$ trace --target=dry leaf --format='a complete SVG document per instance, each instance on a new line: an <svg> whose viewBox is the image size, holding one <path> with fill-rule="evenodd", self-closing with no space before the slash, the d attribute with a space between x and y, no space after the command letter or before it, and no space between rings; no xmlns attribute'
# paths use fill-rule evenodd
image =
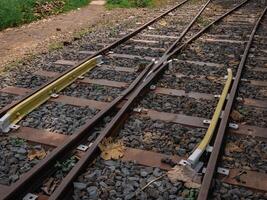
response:
<svg viewBox="0 0 267 200"><path fill-rule="evenodd" d="M243 152L243 151L240 147L235 144L230 142L231 143L227 143L225 149L225 153L228 154L232 153L233 152Z"/></svg>
<svg viewBox="0 0 267 200"><path fill-rule="evenodd" d="M43 188L42 186L41 189L46 195L51 195L54 191L58 185L60 181L55 179L51 177L51 178L48 179L46 183L45 181Z"/></svg>
<svg viewBox="0 0 267 200"><path fill-rule="evenodd" d="M234 159L232 157L224 156L221 158L226 161L233 161Z"/></svg>
<svg viewBox="0 0 267 200"><path fill-rule="evenodd" d="M46 155L46 153L44 149L38 150L33 149L29 151L28 154L28 158L30 161L36 158L39 159L44 159Z"/></svg>
<svg viewBox="0 0 267 200"><path fill-rule="evenodd" d="M211 81L216 80L216 77L212 76L208 76L210 75L206 76L207 79Z"/></svg>
<svg viewBox="0 0 267 200"><path fill-rule="evenodd" d="M104 139L102 143L99 144L99 147L102 152L101 155L101 157L105 160L115 159L116 160L123 156L124 154L125 146L124 148L123 143L122 141L112 142L112 138L106 138L108 139Z"/></svg>
<svg viewBox="0 0 267 200"><path fill-rule="evenodd" d="M230 116L233 120L237 122L241 122L243 119L243 115L238 112L237 110L233 110L230 115Z"/></svg>
<svg viewBox="0 0 267 200"><path fill-rule="evenodd" d="M164 20L162 20L158 23L162 26L167 26L167 22Z"/></svg>
<svg viewBox="0 0 267 200"><path fill-rule="evenodd" d="M181 181L184 182L186 187L189 188L200 188L201 184L200 183L200 178L195 171L188 166L186 166L176 165L176 166L167 172L168 178L169 178L171 182Z"/></svg>

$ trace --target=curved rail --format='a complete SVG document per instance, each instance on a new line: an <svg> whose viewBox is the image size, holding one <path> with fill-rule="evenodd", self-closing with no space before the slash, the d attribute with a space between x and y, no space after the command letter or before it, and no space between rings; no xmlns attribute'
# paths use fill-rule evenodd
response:
<svg viewBox="0 0 267 200"><path fill-rule="evenodd" d="M215 131L215 129L219 120L221 113L229 91L232 81L233 78L232 71L231 69L228 69L228 77L218 103L211 121L208 129L204 137L198 146L194 151L189 157L187 160L188 163L193 166L199 161L199 159L203 153L205 151L211 140Z"/></svg>
<svg viewBox="0 0 267 200"><path fill-rule="evenodd" d="M136 102L140 96L141 93L142 95L145 91L145 89L149 90L149 86L161 72L163 72L170 63L163 60L157 63L153 69L140 85L133 92L130 96L127 101L107 126L101 133L90 148L72 169L64 179L50 198L50 200L56 200L63 199L68 196L71 191L71 184L74 180L79 174L94 158L99 152L98 145L104 138L114 134L116 134L118 126L122 124L126 119L127 112L129 112ZM226 16L240 7L245 4L249 0L247 0L235 7L222 16ZM190 39L188 43L200 36L198 33ZM214 21L214 23L218 22L222 17ZM201 30L201 34L206 31ZM204 29L207 30L208 28ZM210 26L212 25L207 25Z"/></svg>
<svg viewBox="0 0 267 200"><path fill-rule="evenodd" d="M106 47L103 48L94 54L84 59L72 67L71 67L63 73L57 76L49 82L38 88L32 92L15 103L11 104L11 105L6 107L2 110L0 110L0 117L4 116L8 111L20 103L24 101L39 91L60 78L64 76L76 68L82 65L97 56L106 54L107 52L123 43L127 41L131 38L136 35L149 26L162 18L184 4L190 0L185 0L180 3L176 5L162 14L143 25L138 28L132 32L114 42Z"/></svg>
<svg viewBox="0 0 267 200"><path fill-rule="evenodd" d="M231 110L234 100L238 87L242 72L253 40L254 36L259 25L267 10L266 6L256 23L250 35L250 37L239 65L235 79L229 95L229 98L225 107L224 114L219 127L215 141L213 146L214 146L213 150L210 156L205 175L204 176L198 197L198 200L203 200L208 199L209 191L214 174L215 174L217 162L223 141L224 135L228 124L228 120L230 115Z"/></svg>
<svg viewBox="0 0 267 200"><path fill-rule="evenodd" d="M1 118L0 119L0 131L4 132L5 133L9 132L21 119L45 102L52 98L52 95L57 93L64 89L64 88L68 86L80 77L89 71L102 62L101 60L102 56L97 56L87 61L66 74L58 79L47 85L43 88L28 98L23 101L19 103L10 110Z"/></svg>
<svg viewBox="0 0 267 200"><path fill-rule="evenodd" d="M138 86L151 69L154 63L152 61L145 69L123 93L109 104L106 108L102 110L98 113L83 126L70 137L62 146L58 147L51 152L46 158L42 160L28 172L20 179L8 188L5 194L1 198L10 200L19 199L23 198L29 191L33 191L39 187L45 179L45 178L53 173L54 165L56 162L65 158L69 155L70 152L78 146L80 142L85 140L89 133L95 125L100 122L103 118L116 109L117 105ZM124 42L141 31L145 28L163 17L185 3L190 0L186 0L167 11L163 14L147 23L133 32L129 34L121 39L98 52L89 58L97 56ZM74 69L82 63L79 64L66 72L62 76L67 73ZM32 95L32 94L24 98L25 99ZM58 78L53 79L57 80Z"/></svg>

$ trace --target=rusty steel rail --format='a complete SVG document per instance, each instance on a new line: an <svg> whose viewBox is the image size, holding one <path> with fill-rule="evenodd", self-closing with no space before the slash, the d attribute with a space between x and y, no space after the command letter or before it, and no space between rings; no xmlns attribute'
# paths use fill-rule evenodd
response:
<svg viewBox="0 0 267 200"><path fill-rule="evenodd" d="M152 61L145 69L123 93L110 103L106 108L102 110L98 113L77 131L70 137L66 141L63 145L58 147L51 152L46 158L42 160L28 172L22 176L23 177L6 189L5 193L0 197L3 199L11 199L9 200L19 199L23 198L29 191L33 191L38 188L42 184L46 177L50 176L54 171L53 166L57 161L62 160L68 156L72 150L73 150L83 141L85 141L88 134L93 128L96 124L100 122L102 119L113 111L117 109L117 105L138 86L141 82L147 75L154 63ZM91 56L61 75L52 80L53 81L57 79L68 72L81 64L91 58L104 53L126 41L150 25L163 17L185 3L190 0L185 0L156 18L150 21L133 32L124 37L116 42L103 49ZM12 105L1 112L3 114L9 109L13 107L15 104ZM37 89L25 98L37 92Z"/></svg>
<svg viewBox="0 0 267 200"><path fill-rule="evenodd" d="M136 103L139 98L149 90L149 87L155 80L166 68L171 63L166 61L169 57L181 50L178 47L171 55L167 55L165 60L161 59L149 73L149 74L137 88L131 94L128 98L127 102L123 106L111 121L104 129L97 138L89 149L72 169L64 179L55 191L50 197L49 200L54 200L67 199L72 191L71 184L86 167L99 155L100 151L98 145L103 139L107 137L116 135L118 132L118 130L123 124L130 112L132 108ZM230 10L230 11L223 15L225 17L246 3L249 0L247 0L242 3ZM216 23L224 17L218 17L218 19L214 21L205 28L199 32L204 33L212 24ZM197 34L187 41L187 44L191 42L202 34ZM196 18L192 19L196 21ZM184 45L181 46L184 47Z"/></svg>
<svg viewBox="0 0 267 200"><path fill-rule="evenodd" d="M67 70L46 83L30 93L21 99L13 103L1 110L0 111L0 118L4 115L11 109L28 98L58 79L62 77L74 69L78 67L93 58L100 55L104 55L105 54L111 50L127 41L133 37L152 24L156 22L187 2L190 0L185 0L180 3L176 5L162 14L146 23L130 33L120 39L119 39L106 47L103 48L97 52L90 56L77 63L77 64L71 67Z"/></svg>
<svg viewBox="0 0 267 200"><path fill-rule="evenodd" d="M234 100L237 92L243 69L245 65L248 54L255 34L257 29L258 29L260 22L264 16L267 10L266 6L259 18L254 26L254 27L250 35L250 37L245 49L244 53L238 67L237 73L234 80L229 96L229 98L227 102L225 107L223 116L220 124L214 144L214 147L209 159L207 167L206 172L203 179L198 197L198 200L204 200L208 199L208 197L213 177L215 174L217 163L223 142L223 140L225 133L227 129L229 118Z"/></svg>

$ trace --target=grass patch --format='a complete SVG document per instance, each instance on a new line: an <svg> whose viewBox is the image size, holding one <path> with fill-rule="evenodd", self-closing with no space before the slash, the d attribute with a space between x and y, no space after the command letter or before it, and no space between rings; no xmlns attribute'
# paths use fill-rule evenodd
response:
<svg viewBox="0 0 267 200"><path fill-rule="evenodd" d="M130 8L135 7L133 8L142 7L150 7L156 4L157 1L153 0L107 0L107 7L110 9L119 7L122 8Z"/></svg>
<svg viewBox="0 0 267 200"><path fill-rule="evenodd" d="M208 26L206 25L210 25L208 24L210 23L209 20L204 18L205 17L200 16L197 20L197 23L203 27Z"/></svg>
<svg viewBox="0 0 267 200"><path fill-rule="evenodd" d="M45 17L50 15L64 12L84 6L88 4L90 0L0 0L0 31L8 27L12 27L17 26L21 24L28 23Z"/></svg>
<svg viewBox="0 0 267 200"><path fill-rule="evenodd" d="M48 47L48 51L52 51L60 49L62 49L64 46L62 42L53 42L55 43L51 43Z"/></svg>

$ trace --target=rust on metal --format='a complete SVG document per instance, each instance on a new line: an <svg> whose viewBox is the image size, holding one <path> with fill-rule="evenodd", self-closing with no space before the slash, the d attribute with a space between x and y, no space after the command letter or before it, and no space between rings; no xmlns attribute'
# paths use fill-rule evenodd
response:
<svg viewBox="0 0 267 200"><path fill-rule="evenodd" d="M225 133L228 127L228 124L229 118L233 104L238 88L238 87L241 77L242 72L245 65L248 54L255 34L260 22L265 14L267 10L266 6L261 15L258 19L250 35L249 39L238 67L234 82L233 83L229 96L228 100L226 104L223 116L220 125L218 129L216 138L215 139L213 151L211 153L207 167L206 173L205 173L199 193L198 198L198 200L201 200L208 199L209 194L212 181L215 174L218 158L220 153L222 149L221 148L222 146Z"/></svg>
<svg viewBox="0 0 267 200"><path fill-rule="evenodd" d="M1 92L12 94L19 95L21 96L26 95L26 94L31 92L32 90L28 88L22 88L11 86L7 86L9 87L6 87L2 89L1 88Z"/></svg>
<svg viewBox="0 0 267 200"><path fill-rule="evenodd" d="M56 65L71 66L73 66L78 63L78 61L68 60L58 60L53 63Z"/></svg>
<svg viewBox="0 0 267 200"><path fill-rule="evenodd" d="M1 197L5 194L7 194L5 193L9 190L9 186L3 185L1 183L0 188L0 197Z"/></svg>
<svg viewBox="0 0 267 200"><path fill-rule="evenodd" d="M203 120L205 120L205 118L196 117L179 114L175 114L166 112L161 112L149 109L145 112L141 113L141 116L150 118L153 120L158 120L175 123L184 125L189 126L203 128L208 128L208 125L203 124Z"/></svg>
<svg viewBox="0 0 267 200"><path fill-rule="evenodd" d="M257 86L266 87L267 87L267 81L251 80L249 82L253 85Z"/></svg>
<svg viewBox="0 0 267 200"><path fill-rule="evenodd" d="M260 100L254 99L245 98L244 100L244 104L250 106L252 106L262 108L267 108L267 101Z"/></svg>
<svg viewBox="0 0 267 200"><path fill-rule="evenodd" d="M206 42L210 42L213 43L217 42L222 43L239 44L244 44L248 41L234 40L225 39L211 38L202 38L200 39Z"/></svg>
<svg viewBox="0 0 267 200"><path fill-rule="evenodd" d="M230 169L229 176L221 178L222 181L229 184L235 185L242 186L253 189L262 191L267 192L267 174L259 172L246 170L234 169ZM238 179L236 178L237 176L238 178Z"/></svg>
<svg viewBox="0 0 267 200"><path fill-rule="evenodd" d="M227 133L232 134L246 135L254 137L263 138L267 139L267 128L265 128L254 126L246 125L238 124L239 128L237 129L229 129L227 132Z"/></svg>
<svg viewBox="0 0 267 200"><path fill-rule="evenodd" d="M251 70L259 72L267 72L267 68L261 67L252 67L248 69Z"/></svg>
<svg viewBox="0 0 267 200"><path fill-rule="evenodd" d="M175 59L175 62L185 63L197 65L204 66L212 67L216 67L220 68L225 67L223 66L225 65L216 63L208 62L199 61L187 60L183 60Z"/></svg>
<svg viewBox="0 0 267 200"><path fill-rule="evenodd" d="M155 167L157 167L163 170L170 170L172 167L169 165L165 163L161 162L161 160L167 158L171 159L174 163L179 163L179 162L182 158L176 155L172 156L154 152L150 151L143 150L139 149L131 148L127 147L124 153L124 156L120 159L123 161L134 161L138 164L146 166Z"/></svg>
<svg viewBox="0 0 267 200"><path fill-rule="evenodd" d="M66 104L77 106L81 106L83 107L87 106L91 108L95 108L100 110L105 108L106 107L108 103L99 101L86 99L82 98L75 97L62 95L60 95L56 98L52 98L48 100L54 102L60 102ZM12 94L21 95L26 95L26 94L31 92L33 90L26 88L21 88L10 86L9 87L3 88L1 91Z"/></svg>
<svg viewBox="0 0 267 200"><path fill-rule="evenodd" d="M124 82L113 81L105 79L92 79L84 78L86 79L79 80L79 82L89 84L94 84L106 86L120 88L125 88L129 86L129 84Z"/></svg>
<svg viewBox="0 0 267 200"><path fill-rule="evenodd" d="M104 65L104 64L100 66L100 69L105 70L112 70L120 72L125 72L134 73L135 71L135 69L134 68L126 67L116 67L115 65L115 67L107 65Z"/></svg>
<svg viewBox="0 0 267 200"><path fill-rule="evenodd" d="M61 73L51 71L39 70L33 73L36 75L50 77L55 77L59 75Z"/></svg>
<svg viewBox="0 0 267 200"><path fill-rule="evenodd" d="M105 79L93 79L86 78L82 79L78 79L77 82L88 84L94 84L106 86L121 88L124 88L128 86L129 84L124 82L112 81ZM55 72L51 72L42 70L35 72L35 74L44 76L53 77L58 75L60 73Z"/></svg>
<svg viewBox="0 0 267 200"><path fill-rule="evenodd" d="M136 39L130 39L130 41L137 43L152 44L159 44L159 41L154 40L150 40Z"/></svg>
<svg viewBox="0 0 267 200"><path fill-rule="evenodd" d="M15 136L22 139L36 143L42 144L54 147L56 147L63 144L69 137L70 136L58 133L51 132L49 131L32 128L26 127L20 127L19 129L13 132L12 131L12 136Z"/></svg>
<svg viewBox="0 0 267 200"><path fill-rule="evenodd" d="M114 58L114 57L117 58L132 59L146 60L151 61L156 58L154 57L144 56L144 57L142 56L127 54L111 53L112 54L108 54L108 56ZM89 55L95 54L95 51L80 51L77 53Z"/></svg>
<svg viewBox="0 0 267 200"><path fill-rule="evenodd" d="M87 62L91 59L100 55L104 55L105 54L109 51L122 44L130 39L155 22L167 15L174 10L186 3L189 0L185 0L181 2L168 10L160 15L158 17L154 18L148 22L134 30L132 32L117 40L111 44L103 48L97 52L93 55L87 57L73 66L71 67L63 73L59 75L52 80L48 81L47 83L33 91L31 94L29 94L15 103L9 105L0 110L0 116L2 116L10 109L11 109L18 104L22 102L29 97L53 82L58 79L64 76L74 69Z"/></svg>
<svg viewBox="0 0 267 200"><path fill-rule="evenodd" d="M202 93L194 92L188 92L188 93L184 90L171 89L169 88L158 87L152 92L155 92L157 94L162 94L174 96L185 96L196 99L201 99L214 100L215 98L213 94Z"/></svg>
<svg viewBox="0 0 267 200"><path fill-rule="evenodd" d="M146 37L151 37L163 39L178 39L178 37L176 36L162 35L148 34L142 34L139 36Z"/></svg>
<svg viewBox="0 0 267 200"><path fill-rule="evenodd" d="M182 90L173 89L161 87L158 87L153 91L157 94L162 94L174 96L186 96L192 98L199 99L203 99L212 100L214 99L214 95L210 94L202 93L193 92L189 92L187 93L186 91Z"/></svg>
<svg viewBox="0 0 267 200"><path fill-rule="evenodd" d="M77 106L85 107L86 106L90 108L95 108L100 110L105 108L108 104L107 102L103 102L94 100L87 99L74 97L62 95L61 95L57 98L50 99L52 100L50 101L56 102L60 102L66 104Z"/></svg>

